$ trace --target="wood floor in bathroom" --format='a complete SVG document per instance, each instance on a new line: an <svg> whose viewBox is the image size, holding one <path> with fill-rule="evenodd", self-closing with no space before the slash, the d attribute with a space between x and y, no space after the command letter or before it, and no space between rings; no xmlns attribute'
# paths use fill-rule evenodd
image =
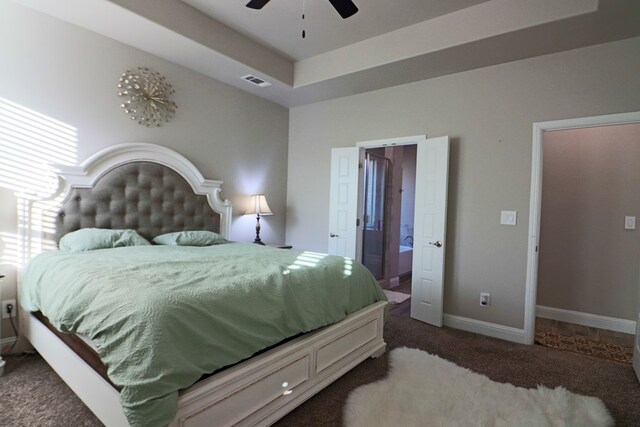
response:
<svg viewBox="0 0 640 427"><path fill-rule="evenodd" d="M390 308L390 312L395 315L405 317L410 317L411 298L399 304L395 304ZM389 289L393 291L407 294L411 295L411 274L408 274L401 277L399 286Z"/></svg>

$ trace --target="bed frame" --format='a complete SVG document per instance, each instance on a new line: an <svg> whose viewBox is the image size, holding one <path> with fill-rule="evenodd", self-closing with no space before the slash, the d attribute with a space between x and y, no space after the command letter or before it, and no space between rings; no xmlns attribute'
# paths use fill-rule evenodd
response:
<svg viewBox="0 0 640 427"><path fill-rule="evenodd" d="M301 336L200 381L180 392L177 415L170 426L270 425L367 358L379 356L385 352L386 345L383 339L383 329L385 302L378 302L351 315L341 322ZM26 261L39 252L56 249L51 237L57 232L50 224L75 189L93 187L102 176L118 167L135 162L150 162L165 166L183 177L196 195L205 195L214 214L220 215L219 231L224 237L229 238L232 212L230 201L219 198L222 182L205 179L190 161L172 150L152 144L132 143L117 145L101 151L78 166L59 166L54 169L61 178L58 193L46 200L26 200L22 202L20 231ZM119 392L114 388L43 324L30 313L20 309L20 321L22 334L95 415L108 427L128 425L119 400Z"/></svg>

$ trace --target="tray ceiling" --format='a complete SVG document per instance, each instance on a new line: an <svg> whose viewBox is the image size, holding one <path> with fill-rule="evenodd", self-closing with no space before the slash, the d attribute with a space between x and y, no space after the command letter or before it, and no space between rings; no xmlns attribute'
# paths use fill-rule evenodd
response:
<svg viewBox="0 0 640 427"><path fill-rule="evenodd" d="M352 17L342 21L327 0L306 0L308 38L301 39L300 14L303 0L273 0L260 11L245 8L246 0L66 0L64 9L54 0L13 0L19 3L127 44L284 106L292 107L527 58L640 36L640 0L354 0L361 10ZM241 77L250 74L272 84L267 87L255 86Z"/></svg>
<svg viewBox="0 0 640 427"><path fill-rule="evenodd" d="M359 8L359 12L343 21L327 0L271 0L261 11L245 8L246 0L181 0L193 7L227 25L237 31L271 47L292 59L299 60L340 48L344 46L457 11L490 0L353 0ZM305 22L306 38L302 40L301 33L303 26L302 16L303 3L305 3Z"/></svg>

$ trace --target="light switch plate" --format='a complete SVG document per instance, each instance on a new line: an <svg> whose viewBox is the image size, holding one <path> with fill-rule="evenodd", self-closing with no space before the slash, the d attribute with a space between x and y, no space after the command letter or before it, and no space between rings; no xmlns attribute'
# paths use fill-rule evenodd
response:
<svg viewBox="0 0 640 427"><path fill-rule="evenodd" d="M630 230L635 230L636 226L636 217L634 216L625 216L625 229Z"/></svg>
<svg viewBox="0 0 640 427"><path fill-rule="evenodd" d="M516 225L517 221L517 211L501 211L500 224L503 225Z"/></svg>

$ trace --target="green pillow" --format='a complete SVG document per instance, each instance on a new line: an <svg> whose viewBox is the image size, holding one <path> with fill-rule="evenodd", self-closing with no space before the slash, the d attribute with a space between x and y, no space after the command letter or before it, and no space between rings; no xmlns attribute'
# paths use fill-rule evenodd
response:
<svg viewBox="0 0 640 427"><path fill-rule="evenodd" d="M197 230L199 231L187 231L167 233L158 236L153 239L153 242L160 245L196 246L207 246L227 243L228 241L219 234L211 231Z"/></svg>
<svg viewBox="0 0 640 427"><path fill-rule="evenodd" d="M151 245L148 241L141 236L134 230L118 230L91 228L85 228L69 233L62 237L59 243L59 249L67 251L85 251L130 246L138 246Z"/></svg>

